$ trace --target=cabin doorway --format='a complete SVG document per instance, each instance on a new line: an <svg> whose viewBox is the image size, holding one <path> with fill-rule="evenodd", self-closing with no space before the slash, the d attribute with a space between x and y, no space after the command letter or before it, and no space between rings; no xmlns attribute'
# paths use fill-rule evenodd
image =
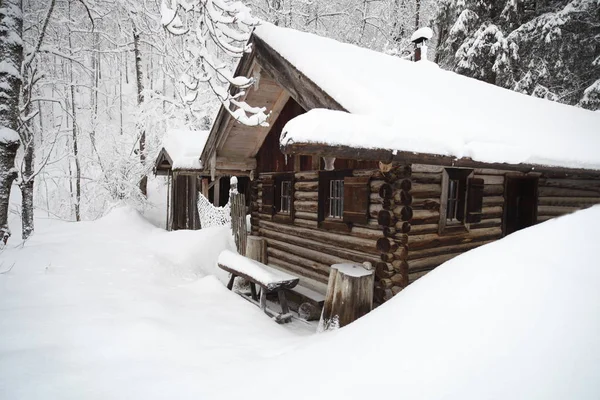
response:
<svg viewBox="0 0 600 400"><path fill-rule="evenodd" d="M506 181L504 217L504 235L508 235L518 230L526 228L535 224L537 220L538 186L538 179L535 177L513 177L507 176Z"/></svg>

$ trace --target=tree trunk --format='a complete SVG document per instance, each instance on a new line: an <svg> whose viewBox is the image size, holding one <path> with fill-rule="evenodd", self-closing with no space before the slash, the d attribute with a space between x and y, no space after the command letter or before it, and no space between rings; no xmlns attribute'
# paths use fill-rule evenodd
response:
<svg viewBox="0 0 600 400"><path fill-rule="evenodd" d="M421 0L416 0L415 9L416 7L415 18L415 30L419 30L420 18Z"/></svg>
<svg viewBox="0 0 600 400"><path fill-rule="evenodd" d="M374 276L373 271L366 270L363 266L354 264L334 264L331 267L325 301L318 331L323 331L345 326L371 311L373 303Z"/></svg>
<svg viewBox="0 0 600 400"><path fill-rule="evenodd" d="M19 145L19 138L17 133L19 120L19 100L22 81L20 71L23 60L23 48L21 39L23 34L22 0L3 0L1 4L2 10L0 14L0 60L4 65L0 70L0 98L2 98L2 107L0 107L0 239L6 243L10 234L8 223L9 198L12 184L17 175L13 165Z"/></svg>
<svg viewBox="0 0 600 400"><path fill-rule="evenodd" d="M75 203L74 205L76 222L81 220L80 210L81 190L81 171L78 152L77 122L77 118L75 100L75 90L73 70L73 65L71 61L70 68L70 90L71 104L72 126L73 154L75 161ZM68 38L69 44L69 48L73 49L72 43L71 32L69 28L69 34ZM70 3L69 3L68 9L69 19L71 16Z"/></svg>
<svg viewBox="0 0 600 400"><path fill-rule="evenodd" d="M143 86L142 63L139 42L139 33L134 24L133 31L134 51L136 72L137 94L137 100L138 106L141 106L144 100L143 93L144 88ZM145 169L146 151L146 136L145 131L142 127L138 127L139 131L139 150L140 162ZM140 190L145 197L147 194L147 175L144 173L139 183Z"/></svg>

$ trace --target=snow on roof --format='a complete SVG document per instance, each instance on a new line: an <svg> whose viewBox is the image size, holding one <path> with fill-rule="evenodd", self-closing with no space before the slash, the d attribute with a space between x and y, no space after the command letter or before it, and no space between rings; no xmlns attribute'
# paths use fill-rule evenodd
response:
<svg viewBox="0 0 600 400"><path fill-rule="evenodd" d="M299 117L306 125L299 123L291 130L289 125L281 145L291 142L312 142L368 148L381 148L400 151L418 151L460 158L471 157L476 161L491 163L524 163L573 168L600 169L600 113L586 110L521 94L438 68L432 68L432 63L417 63L311 34L264 23L255 29L255 34L291 63L349 112L365 117L355 130L340 131L332 123L320 119L335 115L315 112ZM318 123L329 130L316 130L310 125ZM353 128L355 120L343 122L348 129Z"/></svg>
<svg viewBox="0 0 600 400"><path fill-rule="evenodd" d="M422 27L415 31L412 35L410 40L412 42L418 39L423 38L427 40L430 40L433 35L433 32L431 28L427 27Z"/></svg>
<svg viewBox="0 0 600 400"><path fill-rule="evenodd" d="M172 160L172 170L198 170L202 169L202 164L200 158L208 137L210 131L195 131L175 129L170 129L163 140L163 146L166 151Z"/></svg>

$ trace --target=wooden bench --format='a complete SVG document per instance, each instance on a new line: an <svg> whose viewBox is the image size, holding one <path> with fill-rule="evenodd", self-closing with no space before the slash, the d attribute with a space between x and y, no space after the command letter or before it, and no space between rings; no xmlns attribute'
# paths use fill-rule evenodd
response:
<svg viewBox="0 0 600 400"><path fill-rule="evenodd" d="M228 250L223 250L218 257L218 267L232 274L228 283L227 288L232 291L235 278L241 277L248 281L250 286L252 300L258 301L256 285L260 286L260 297L259 306L265 313L280 323L290 321L292 316L289 310L288 304L285 295L285 290L294 288L299 283L299 278L289 274L271 268L261 263ZM277 293L281 309L281 313L277 313L268 309L266 298L268 293Z"/></svg>

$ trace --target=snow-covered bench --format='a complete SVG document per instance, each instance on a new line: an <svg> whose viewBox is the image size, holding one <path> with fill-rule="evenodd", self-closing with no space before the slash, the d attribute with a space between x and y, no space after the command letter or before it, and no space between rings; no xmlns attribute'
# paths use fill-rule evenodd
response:
<svg viewBox="0 0 600 400"><path fill-rule="evenodd" d="M227 250L223 250L218 257L218 264L220 268L232 274L227 286L228 290L232 290L235 278L241 277L247 280L250 285L252 299L257 302L258 298L255 284L260 286L260 308L269 316L276 319L277 322L290 322L291 316L285 295L285 290L294 288L299 283L299 278L295 276L276 270L261 263L243 256L237 253ZM268 293L277 293L282 312L278 313L273 312L267 308L266 297Z"/></svg>

